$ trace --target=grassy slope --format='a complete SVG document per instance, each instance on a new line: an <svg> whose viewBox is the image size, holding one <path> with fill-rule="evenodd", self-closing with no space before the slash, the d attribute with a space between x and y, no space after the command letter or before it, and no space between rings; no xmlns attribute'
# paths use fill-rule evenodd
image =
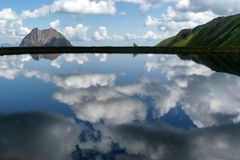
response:
<svg viewBox="0 0 240 160"><path fill-rule="evenodd" d="M199 26L193 29L183 30L176 35L165 40L159 43L158 46L175 46L182 47L180 46L195 47L205 46L220 47L240 47L240 14L232 16L217 18L206 24L201 26ZM240 76L240 55L226 55L228 56L223 55L219 56L213 55L178 55L182 59L189 59L193 60L198 63L203 64L216 71L229 73L234 74Z"/></svg>
<svg viewBox="0 0 240 160"><path fill-rule="evenodd" d="M188 46L192 47L199 46L212 46L217 47L215 46L226 47L233 47L240 46L240 14L236 15L227 17L221 17L217 18L206 24L201 26L199 26L193 29L184 30L180 31L177 35L169 38L159 43L158 46Z"/></svg>

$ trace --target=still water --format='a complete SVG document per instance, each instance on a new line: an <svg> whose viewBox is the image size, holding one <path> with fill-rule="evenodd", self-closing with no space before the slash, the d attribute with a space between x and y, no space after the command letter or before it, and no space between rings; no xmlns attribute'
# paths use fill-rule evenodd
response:
<svg viewBox="0 0 240 160"><path fill-rule="evenodd" d="M186 160L190 159L233 160L239 159L240 137L240 79L230 63L223 65L229 69L219 68L215 65L206 65L210 62L199 64L190 60L182 60L176 55L139 55L135 57L131 55L89 55L64 54L60 55L43 55L0 56L0 160L7 160L145 160ZM216 72L207 67L220 71L224 72Z"/></svg>

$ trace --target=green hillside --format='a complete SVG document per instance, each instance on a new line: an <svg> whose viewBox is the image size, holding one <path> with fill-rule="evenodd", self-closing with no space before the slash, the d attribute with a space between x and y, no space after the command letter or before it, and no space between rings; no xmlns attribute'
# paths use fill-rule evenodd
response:
<svg viewBox="0 0 240 160"><path fill-rule="evenodd" d="M236 47L236 46L240 47L240 14L235 15L226 17L221 17L217 18L206 24L197 27L193 29L185 29L181 31L176 35L160 42L157 46L173 46L178 47L185 46L194 47L198 46L198 47L202 46L223 47Z"/></svg>
<svg viewBox="0 0 240 160"><path fill-rule="evenodd" d="M204 47L208 46L213 47L240 47L240 14L226 17L221 17L217 18L206 24L196 27L193 29L185 29L181 31L176 35L160 42L158 45L163 47L165 46L172 47L170 46L179 47ZM230 55L218 55L206 54L202 55L188 54L190 55L184 54L178 54L179 57L184 60L192 60L196 62L204 65L210 68L215 71L220 72L224 72L232 74L239 75L240 77L240 55L236 54Z"/></svg>

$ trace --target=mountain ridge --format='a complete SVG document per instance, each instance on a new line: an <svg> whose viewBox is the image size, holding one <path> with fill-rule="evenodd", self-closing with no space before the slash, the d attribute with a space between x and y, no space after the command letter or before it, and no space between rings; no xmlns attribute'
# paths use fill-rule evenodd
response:
<svg viewBox="0 0 240 160"><path fill-rule="evenodd" d="M226 17L218 17L207 23L196 27L192 29L187 29L181 30L178 34L174 36L164 40L157 45L161 47L173 47L171 46L178 47L240 47L240 14L230 16ZM202 64L210 68L215 71L228 73L240 76L240 56L237 54L220 55L208 54L201 55L189 54L178 54L179 57L184 60L192 60L197 63Z"/></svg>
<svg viewBox="0 0 240 160"><path fill-rule="evenodd" d="M41 46L41 47L46 46L72 46L71 42L64 37L61 33L52 28L41 30L37 28L33 28L31 32L24 37L20 44L20 47Z"/></svg>
<svg viewBox="0 0 240 160"><path fill-rule="evenodd" d="M24 37L20 44L20 47L35 47L33 46L40 47L49 47L53 46L55 47L64 46L62 47L68 46L72 46L71 42L64 37L61 33L52 28L41 30L37 29L39 28L34 28L29 34ZM31 55L34 60L38 60L42 58L44 59L53 60L59 57L61 55L57 53L55 54L33 54Z"/></svg>
<svg viewBox="0 0 240 160"><path fill-rule="evenodd" d="M215 47L240 47L240 39L237 37L240 37L240 14L235 14L237 15L233 15L224 17L219 17L214 19L206 24L200 25L192 29L184 29L182 30L177 34L160 42L157 46L166 47L166 46L171 47L169 46L182 47L204 47L208 46Z"/></svg>

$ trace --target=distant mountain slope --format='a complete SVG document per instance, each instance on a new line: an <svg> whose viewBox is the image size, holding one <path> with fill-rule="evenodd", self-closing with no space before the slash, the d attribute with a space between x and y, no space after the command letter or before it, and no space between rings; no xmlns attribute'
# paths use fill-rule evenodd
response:
<svg viewBox="0 0 240 160"><path fill-rule="evenodd" d="M169 38L161 42L156 46L162 46L162 47L166 46L171 47L169 46L182 47L199 47L203 46L220 47L240 47L240 14L226 17L221 17L217 18L206 24L198 26L193 29L185 29L181 31L175 36ZM191 54L187 55L186 54L177 55L182 59L191 60L204 65L210 68L215 71L220 72L224 72L234 74L240 76L240 55L236 54L232 55L214 55L210 54L198 55Z"/></svg>
<svg viewBox="0 0 240 160"><path fill-rule="evenodd" d="M51 28L43 30L39 30L38 28L34 28L28 35L26 35L20 44L20 47L24 47L39 46L72 46L71 42L65 38L62 34L58 32L54 29Z"/></svg>
<svg viewBox="0 0 240 160"><path fill-rule="evenodd" d="M55 47L62 46L72 46L71 42L65 38L62 34L51 28L43 30L39 30L38 28L34 28L28 35L26 35L20 44L20 47L30 47L34 46L41 47L46 47L57 46ZM57 54L33 54L31 55L34 60L38 60L42 58L44 59L53 60L59 57L61 55L56 53Z"/></svg>
<svg viewBox="0 0 240 160"><path fill-rule="evenodd" d="M208 23L204 24L205 25L198 26L193 29L187 29L181 30L178 34L174 36L164 40L157 45L158 46L187 46L191 47L202 46L226 47L236 47L236 46L240 47L240 14L235 15L226 17L221 17L214 19Z"/></svg>

